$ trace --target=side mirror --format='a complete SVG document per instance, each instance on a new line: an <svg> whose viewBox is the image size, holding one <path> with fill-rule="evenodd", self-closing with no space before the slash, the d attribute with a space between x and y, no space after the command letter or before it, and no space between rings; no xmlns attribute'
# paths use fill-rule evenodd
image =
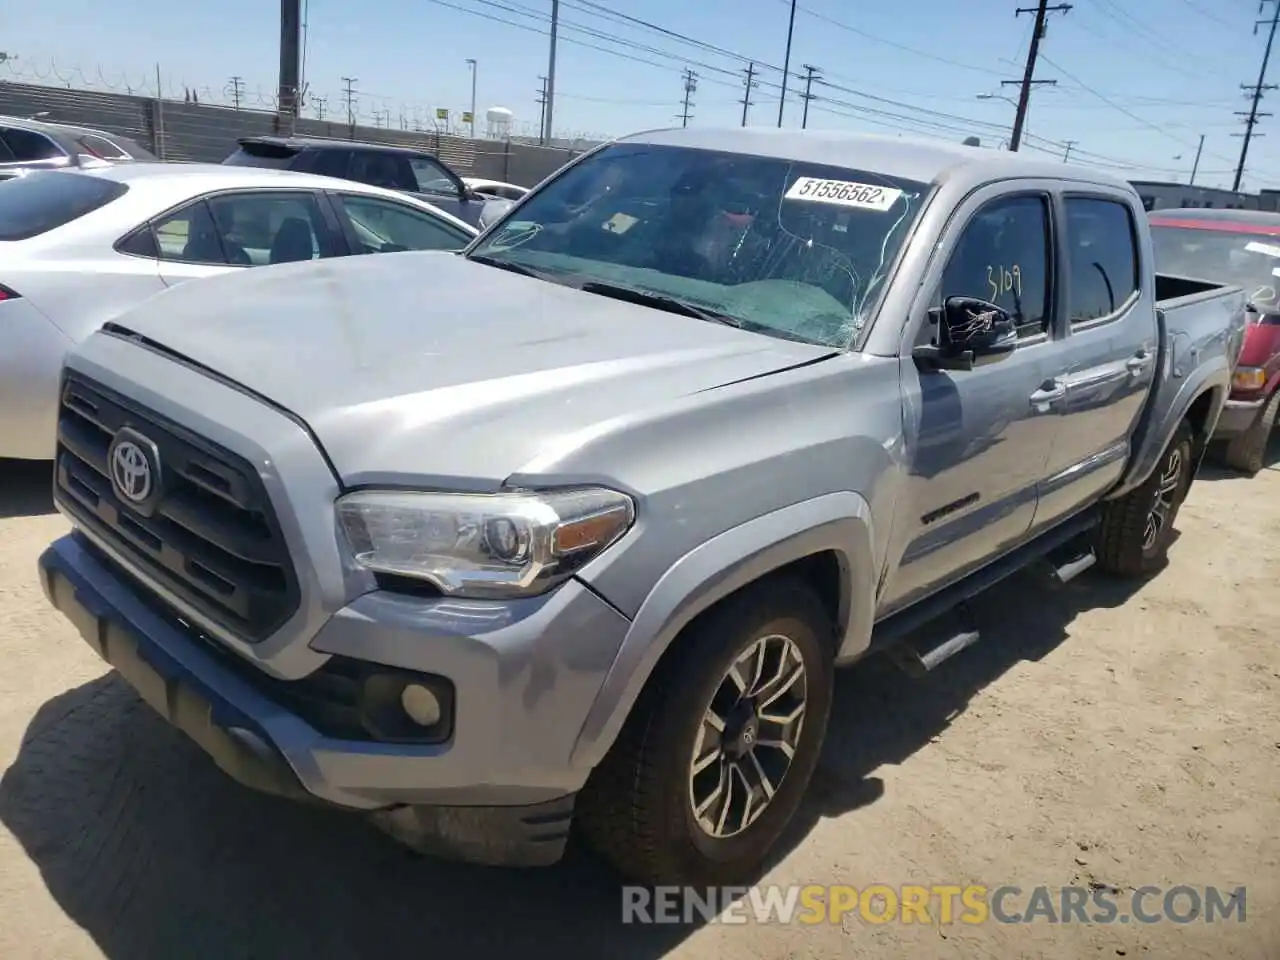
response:
<svg viewBox="0 0 1280 960"><path fill-rule="evenodd" d="M485 197L482 206L478 224L479 229L483 230L502 218L515 205L513 201L501 198Z"/></svg>
<svg viewBox="0 0 1280 960"><path fill-rule="evenodd" d="M1010 313L997 305L977 298L955 296L947 298L942 308L930 310L929 320L936 330L933 343L915 348L912 355L915 360L933 369L966 371L1004 358L1016 349L1017 339L1016 321Z"/></svg>

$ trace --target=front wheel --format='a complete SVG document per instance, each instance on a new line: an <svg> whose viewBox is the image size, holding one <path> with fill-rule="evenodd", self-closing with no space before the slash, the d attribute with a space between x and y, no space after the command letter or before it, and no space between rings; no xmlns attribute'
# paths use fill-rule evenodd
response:
<svg viewBox="0 0 1280 960"><path fill-rule="evenodd" d="M610 752L594 772L579 798L578 823L588 843L630 879L656 885L716 885L748 881L760 868L795 813L817 764L829 716L833 690L832 625L816 595L802 583L782 579L749 587L710 612L683 633L647 685Z"/></svg>
<svg viewBox="0 0 1280 960"><path fill-rule="evenodd" d="M1098 555L1100 568L1117 576L1136 577L1147 575L1163 565L1173 538L1173 524L1191 483L1193 447L1191 429L1184 421L1179 427L1152 474L1143 484L1121 497L1106 503L1098 537Z"/></svg>

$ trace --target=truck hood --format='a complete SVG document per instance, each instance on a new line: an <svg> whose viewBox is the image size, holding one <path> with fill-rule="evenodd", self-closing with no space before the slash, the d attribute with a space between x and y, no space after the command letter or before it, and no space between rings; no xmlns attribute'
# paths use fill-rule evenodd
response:
<svg viewBox="0 0 1280 960"><path fill-rule="evenodd" d="M832 349L795 343L619 301L478 264L450 253L393 253L260 268L182 284L121 316L115 323L271 400L307 423L346 484L411 480L491 489L549 448L582 431L694 393L821 359Z"/></svg>

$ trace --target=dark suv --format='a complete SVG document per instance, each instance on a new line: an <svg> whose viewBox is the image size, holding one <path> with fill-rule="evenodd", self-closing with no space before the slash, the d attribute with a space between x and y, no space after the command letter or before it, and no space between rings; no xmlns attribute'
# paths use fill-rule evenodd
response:
<svg viewBox="0 0 1280 960"><path fill-rule="evenodd" d="M433 155L406 147L350 141L262 136L240 139L237 150L224 160L223 164L287 169L346 179L412 194L436 206L477 227L486 198L468 188L457 174Z"/></svg>
<svg viewBox="0 0 1280 960"><path fill-rule="evenodd" d="M38 120L0 116L0 181L33 170L56 169L132 161L156 161L154 155L129 138L100 130Z"/></svg>

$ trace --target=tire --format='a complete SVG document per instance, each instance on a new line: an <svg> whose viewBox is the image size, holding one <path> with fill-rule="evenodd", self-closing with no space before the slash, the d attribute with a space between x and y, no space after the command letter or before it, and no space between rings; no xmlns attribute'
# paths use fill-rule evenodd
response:
<svg viewBox="0 0 1280 960"><path fill-rule="evenodd" d="M588 845L630 880L655 885L726 885L754 879L798 808L818 762L829 718L833 689L833 638L830 620L813 590L795 579L781 578L759 582L723 602L687 628L651 677L608 754L592 774L579 797L576 823ZM727 714L725 705L732 700L729 669L762 642L768 650L788 650L792 664L803 663L803 678L781 685L786 691L769 709L792 711L802 683L804 710L789 765L779 777L784 751L767 744L783 737L780 728L761 720L754 739L746 733L733 737L740 716L725 723L723 758L692 777L695 747L707 757L716 753L714 737L704 720L714 709ZM750 743L775 789L771 800L738 832L728 835L742 800L750 796L734 773L728 774L734 786L720 794L730 798L728 814L716 819L714 804L705 819L725 821L720 837L698 824L694 796L704 801L732 752ZM772 666L755 675L773 676Z"/></svg>
<svg viewBox="0 0 1280 960"><path fill-rule="evenodd" d="M1268 442L1280 408L1280 391L1276 391L1271 396L1248 429L1243 433L1232 439L1225 449L1223 458L1227 466L1251 477L1255 475L1262 469Z"/></svg>
<svg viewBox="0 0 1280 960"><path fill-rule="evenodd" d="M1189 488L1192 475L1192 432L1185 420L1178 428L1149 478L1140 486L1121 497L1106 503L1098 535L1097 550L1100 568L1114 575L1124 577L1141 577L1153 572L1164 565L1171 542L1177 514ZM1158 503L1162 505L1161 517L1153 536L1148 523L1154 520Z"/></svg>

